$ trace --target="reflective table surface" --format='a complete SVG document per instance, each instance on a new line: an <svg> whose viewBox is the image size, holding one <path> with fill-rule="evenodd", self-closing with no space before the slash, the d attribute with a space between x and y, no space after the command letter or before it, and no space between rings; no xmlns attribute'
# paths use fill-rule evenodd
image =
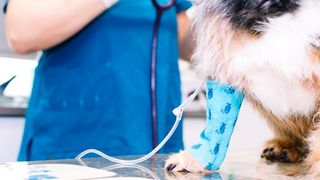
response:
<svg viewBox="0 0 320 180"><path fill-rule="evenodd" d="M268 164L260 159L259 151L243 151L241 152L229 152L225 161L218 172L211 174L190 173L184 172L178 172L174 173L168 172L164 169L164 163L168 156L166 155L156 155L147 161L137 165L121 165L110 162L102 158L85 158L79 161L73 159L69 160L42 161L30 162L0 163L0 179L6 178L7 179L27 179L31 180L46 179L105 179L109 180L112 179L116 180L127 179L134 180L157 179L163 179L172 180L176 179L193 180L211 179L216 180L232 180L271 179L297 179L297 178L285 176L277 169L277 165L273 164ZM50 170L45 169L45 165L73 165L71 168L67 167L60 167L60 169L64 175L59 176L49 175L47 174ZM73 167L86 168L93 170L98 170L97 172L89 171L85 175L86 169L78 169ZM22 174L22 170L24 172L23 176L11 176L13 175ZM132 159L137 157L121 157L127 159ZM101 172L109 172L105 174L101 174ZM37 176L33 175L38 172ZM40 171L42 174L38 175ZM83 173L81 177L79 175Z"/></svg>

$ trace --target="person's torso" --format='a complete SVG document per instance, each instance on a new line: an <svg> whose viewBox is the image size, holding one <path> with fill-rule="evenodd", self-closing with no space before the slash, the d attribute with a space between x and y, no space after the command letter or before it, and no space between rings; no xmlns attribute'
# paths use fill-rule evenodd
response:
<svg viewBox="0 0 320 180"><path fill-rule="evenodd" d="M35 136L32 143L44 146L48 144L59 147L59 151L82 150L89 147L101 149L114 155L119 154L141 154L152 148L152 143L151 118L150 77L152 32L156 15L156 11L152 4L151 0L120 0L119 3L102 14L82 30L65 42L45 51L42 56L36 71L33 91L28 112L28 123L33 124L33 132ZM163 137L174 121L171 111L180 101L180 80L178 66L177 26L176 11L174 7L163 14L159 32L157 67L157 90L158 124L160 131L159 139ZM74 135L64 136L60 132L70 132ZM132 149L123 149L124 145ZM42 151L47 147L38 147ZM171 119L172 123L166 123ZM58 143L56 139L62 139Z"/></svg>

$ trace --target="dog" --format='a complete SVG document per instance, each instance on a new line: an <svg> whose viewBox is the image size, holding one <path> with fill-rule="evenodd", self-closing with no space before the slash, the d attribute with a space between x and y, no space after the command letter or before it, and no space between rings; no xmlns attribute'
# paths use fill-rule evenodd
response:
<svg viewBox="0 0 320 180"><path fill-rule="evenodd" d="M296 163L300 167L286 170L286 175L293 175L301 173L307 173L313 176L320 176L320 37L320 0L194 0L193 26L195 37L196 46L193 57L196 66L201 77L215 80L221 83L229 84L244 92L246 98L265 118L274 133L274 138L267 142L261 156L265 160L274 163ZM187 162L189 166L193 166L199 169L199 165L190 153L184 151L171 155L166 162L165 168L170 171L183 171L185 166L180 162Z"/></svg>

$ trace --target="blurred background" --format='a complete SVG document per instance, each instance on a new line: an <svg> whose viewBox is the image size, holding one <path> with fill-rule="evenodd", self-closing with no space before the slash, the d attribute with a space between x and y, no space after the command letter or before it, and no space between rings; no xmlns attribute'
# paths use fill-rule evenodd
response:
<svg viewBox="0 0 320 180"><path fill-rule="evenodd" d="M15 76L15 77L8 85L4 92L0 94L0 162L16 161L17 156L20 145L23 132L25 109L27 106L28 100L32 85L33 73L34 69L37 65L36 54L23 55L17 55L10 50L5 40L4 23L4 18L2 13L0 13L0 84L5 82ZM231 141L230 148L231 151L240 150L260 150L264 140L268 139L271 135L270 131L261 117L252 108L247 102L244 102L236 128ZM199 133L205 127L205 93L199 95L199 97L187 110L184 125L184 141L186 146L190 146L197 141ZM180 61L180 68L182 80L183 95L184 99L196 89L200 85L200 81L196 77L191 65L184 61Z"/></svg>

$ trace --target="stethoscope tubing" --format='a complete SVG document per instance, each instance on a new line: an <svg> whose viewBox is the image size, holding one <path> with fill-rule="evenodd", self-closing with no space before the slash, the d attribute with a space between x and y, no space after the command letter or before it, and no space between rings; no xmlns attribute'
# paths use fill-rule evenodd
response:
<svg viewBox="0 0 320 180"><path fill-rule="evenodd" d="M169 2L167 4L163 5L162 5L156 0L152 0L153 5L154 5L157 10L158 11L162 11L162 12L174 6L174 5L176 1L177 0L169 0Z"/></svg>
<svg viewBox="0 0 320 180"><path fill-rule="evenodd" d="M156 0L152 0L153 5L156 9L156 19L154 25L152 40L151 61L151 76L150 74L151 80L150 84L151 92L151 106L152 112L151 110L152 116L152 121L153 141L153 148L155 148L158 144L158 140L157 119L157 110L156 89L156 73L157 53L158 37L162 13L175 5L176 0L171 0L165 5L160 5L158 1Z"/></svg>
<svg viewBox="0 0 320 180"><path fill-rule="evenodd" d="M150 158L160 150L170 138L173 134L178 126L181 120L183 112L185 108L196 96L200 91L203 85L196 90L186 101L187 102L182 103L179 107L175 108L173 112L176 117L176 121L169 132L158 145L157 138L157 124L156 93L156 64L157 50L158 34L162 12L169 8L168 6L164 8L160 9L159 6L154 6L158 9L157 12L156 22L155 20L153 35L152 40L151 69L152 67L151 76L151 83L152 105L152 109L153 131L153 143L154 147L153 150L146 155L142 157L137 159L129 160L118 159L107 155L102 152L95 149L89 149L84 151L75 158L82 164L83 161L81 160L86 154L93 153L98 155L113 162L123 164L135 164L140 163ZM172 0L173 3L169 6L173 6L176 0ZM152 1L155 2L155 0Z"/></svg>

